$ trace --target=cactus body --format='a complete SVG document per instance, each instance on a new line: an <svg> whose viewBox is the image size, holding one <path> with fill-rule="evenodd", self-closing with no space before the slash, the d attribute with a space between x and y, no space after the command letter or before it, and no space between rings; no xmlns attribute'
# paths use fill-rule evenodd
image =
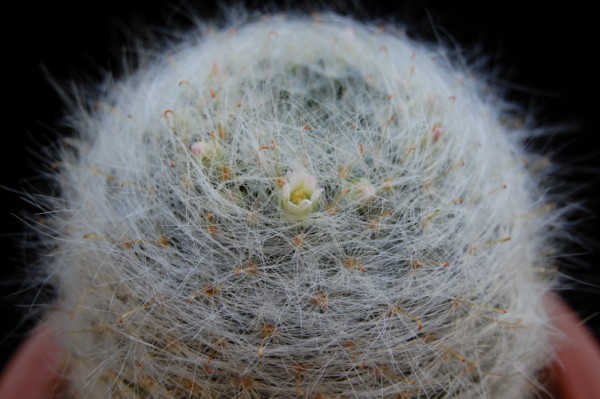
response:
<svg viewBox="0 0 600 399"><path fill-rule="evenodd" d="M316 21L300 17L274 17L188 38L121 81L114 83L93 111L80 110L72 125L80 135L65 149L58 178L62 193L52 225L58 249L50 269L60 295L53 321L69 352L69 378L73 396L81 398L526 398L535 391L534 374L548 357L547 322L541 299L552 283L541 271L550 243L547 230L555 221L554 213L545 207L538 179L531 171L535 158L521 149L528 133L507 123L509 107L466 71L448 64L443 49L432 49L396 33L325 14Z"/></svg>

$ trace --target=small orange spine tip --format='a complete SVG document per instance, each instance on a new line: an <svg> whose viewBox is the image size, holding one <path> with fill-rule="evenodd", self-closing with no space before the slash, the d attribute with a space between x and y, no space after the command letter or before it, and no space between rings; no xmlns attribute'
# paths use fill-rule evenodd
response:
<svg viewBox="0 0 600 399"><path fill-rule="evenodd" d="M259 359L263 359L264 355L264 351L267 345L268 341L272 338L275 333L276 329L276 326L272 324L268 323L262 325L261 331L262 341L258 351L258 355Z"/></svg>
<svg viewBox="0 0 600 399"><path fill-rule="evenodd" d="M389 318L393 317L395 315L401 315L410 319L414 321L417 325L417 327L418 331L422 331L423 326L422 323L421 319L415 316L408 312L404 311L401 307L397 305L392 305L388 310L386 317Z"/></svg>
<svg viewBox="0 0 600 399"><path fill-rule="evenodd" d="M281 178L276 178L275 181L275 183L278 188L282 188L284 187L286 183L285 179Z"/></svg>
<svg viewBox="0 0 600 399"><path fill-rule="evenodd" d="M303 236L300 234L299 234L295 236L293 240L293 245L295 248L299 248L302 246L303 242Z"/></svg>
<svg viewBox="0 0 600 399"><path fill-rule="evenodd" d="M223 167L221 176L221 180L224 181L229 181L234 179L234 171L227 167Z"/></svg>
<svg viewBox="0 0 600 399"><path fill-rule="evenodd" d="M445 133L445 130L442 128L438 126L434 126L432 129L433 134L432 141L433 143L437 143L442 135L443 134Z"/></svg>
<svg viewBox="0 0 600 399"><path fill-rule="evenodd" d="M217 126L217 133L220 140L225 140L227 136L227 132L225 128L220 124L222 123L218 123Z"/></svg>
<svg viewBox="0 0 600 399"><path fill-rule="evenodd" d="M247 377L242 377L240 380L241 387L245 390L249 390L253 388L254 384L254 382L251 378Z"/></svg>
<svg viewBox="0 0 600 399"><path fill-rule="evenodd" d="M165 247L170 247L171 245L170 241L167 236L162 236L159 238L159 242L160 246Z"/></svg>
<svg viewBox="0 0 600 399"><path fill-rule="evenodd" d="M234 275L237 276L244 275L248 275L254 277L258 275L258 269L256 264L252 263L251 263L243 267L235 268L234 269Z"/></svg>
<svg viewBox="0 0 600 399"><path fill-rule="evenodd" d="M165 109L167 110L163 111L163 117L168 121L173 119L175 115L174 111L169 109Z"/></svg>
<svg viewBox="0 0 600 399"><path fill-rule="evenodd" d="M317 292L319 293L314 294L311 299L311 303L316 306L323 312L327 311L329 306L329 299L327 295L326 294L322 292Z"/></svg>

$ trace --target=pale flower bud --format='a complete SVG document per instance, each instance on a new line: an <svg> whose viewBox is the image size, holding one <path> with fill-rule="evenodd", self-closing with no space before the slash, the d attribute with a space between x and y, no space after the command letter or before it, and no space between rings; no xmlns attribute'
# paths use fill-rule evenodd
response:
<svg viewBox="0 0 600 399"><path fill-rule="evenodd" d="M212 142L199 141L191 144L191 152L196 156L203 161L211 161L215 159L218 155L218 148L216 144Z"/></svg>
<svg viewBox="0 0 600 399"><path fill-rule="evenodd" d="M363 205L370 203L376 198L376 192L375 187L371 184L369 180L364 178L360 178L355 181L352 188L350 189L350 193L351 197Z"/></svg>
<svg viewBox="0 0 600 399"><path fill-rule="evenodd" d="M284 211L290 214L298 216L310 213L316 207L317 201L323 190L322 188L317 188L315 177L301 169L299 170L294 170L289 176L282 189L281 198L281 206Z"/></svg>

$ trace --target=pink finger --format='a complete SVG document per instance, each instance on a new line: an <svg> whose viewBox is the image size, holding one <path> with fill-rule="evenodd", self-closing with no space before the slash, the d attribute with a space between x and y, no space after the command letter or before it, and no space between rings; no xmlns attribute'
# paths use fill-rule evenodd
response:
<svg viewBox="0 0 600 399"><path fill-rule="evenodd" d="M553 371L556 387L560 393L562 398L569 399L600 399L600 348L591 333L567 305L558 298L550 297L548 301L548 307L554 320L554 324L565 337L557 342L557 359L553 366Z"/></svg>
<svg viewBox="0 0 600 399"><path fill-rule="evenodd" d="M5 399L48 399L60 390L59 375L59 361L61 350L49 328L45 326L35 330L31 336L17 352L9 363L0 379L0 398Z"/></svg>

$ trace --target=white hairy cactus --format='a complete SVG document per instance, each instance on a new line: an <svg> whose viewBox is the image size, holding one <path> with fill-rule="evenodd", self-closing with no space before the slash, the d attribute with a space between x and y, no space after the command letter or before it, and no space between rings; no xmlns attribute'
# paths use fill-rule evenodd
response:
<svg viewBox="0 0 600 399"><path fill-rule="evenodd" d="M204 27L155 57L135 73L111 84L107 92L80 109L70 122L78 134L63 151L57 175L61 193L49 225L56 250L49 270L59 293L52 321L69 354L67 375L74 398L517 398L533 396L539 387L534 376L549 358L548 319L541 303L553 280L544 267L551 252L551 227L557 224L557 212L545 204L534 157L522 150L529 132L510 118L510 107L468 71L449 63L445 50L415 43L401 33L326 14L316 18L275 16L242 23L220 31Z"/></svg>

